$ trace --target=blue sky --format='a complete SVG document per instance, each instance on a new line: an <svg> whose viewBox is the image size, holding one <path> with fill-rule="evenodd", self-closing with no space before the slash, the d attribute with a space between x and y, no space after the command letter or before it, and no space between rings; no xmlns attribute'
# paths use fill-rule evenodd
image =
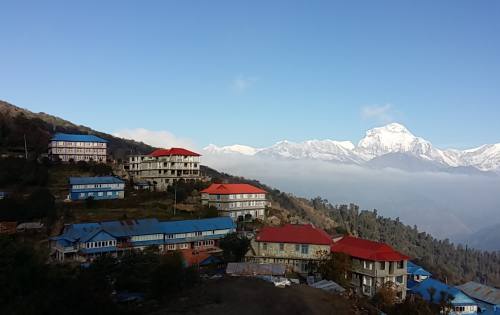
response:
<svg viewBox="0 0 500 315"><path fill-rule="evenodd" d="M109 133L140 128L171 133L173 138L187 139L199 147L212 143L222 145L238 143L264 147L280 140L332 139L358 141L367 129L392 121L401 122L414 132L439 146L463 148L500 141L500 1L179 1L8 1L0 1L0 98L37 112L42 111Z"/></svg>

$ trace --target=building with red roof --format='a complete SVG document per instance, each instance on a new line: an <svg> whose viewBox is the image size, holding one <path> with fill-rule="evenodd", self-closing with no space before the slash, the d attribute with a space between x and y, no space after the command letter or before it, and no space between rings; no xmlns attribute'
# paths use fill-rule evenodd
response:
<svg viewBox="0 0 500 315"><path fill-rule="evenodd" d="M328 256L331 250L332 238L323 230L308 224L302 225L289 224L279 227L263 227L257 234L251 245L251 249L246 256L247 261L262 263L275 263L284 264L288 270L304 274L314 270L318 262Z"/></svg>
<svg viewBox="0 0 500 315"><path fill-rule="evenodd" d="M384 243L371 241L350 236L346 236L331 245L331 252L344 254L350 257L352 264L351 269L348 276L351 278L351 284L360 295L373 296L382 285L388 282L392 284L395 289L400 300L404 300L406 296L407 276L407 264L409 257L395 250L390 246Z"/></svg>
<svg viewBox="0 0 500 315"><path fill-rule="evenodd" d="M163 191L169 186L173 185L177 180L198 180L201 178L200 173L200 159L201 155L192 151L182 148L172 148L168 149L157 149L147 155L137 155L129 156L129 161L126 168L131 178L136 182L147 183L148 187L152 187L156 190Z"/></svg>
<svg viewBox="0 0 500 315"><path fill-rule="evenodd" d="M211 184L208 188L201 191L202 204L217 208L217 209L221 215L229 216L235 220L253 219L257 218L261 219L265 218L265 207L269 205L266 198L267 192L257 187L247 184L236 183L238 184Z"/></svg>

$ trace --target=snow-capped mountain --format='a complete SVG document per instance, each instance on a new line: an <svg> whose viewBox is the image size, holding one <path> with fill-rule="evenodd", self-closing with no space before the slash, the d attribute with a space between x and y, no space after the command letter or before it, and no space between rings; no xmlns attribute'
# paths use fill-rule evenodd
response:
<svg viewBox="0 0 500 315"><path fill-rule="evenodd" d="M241 145L236 144L236 145L227 146L219 147L213 144L211 144L206 147L203 150L208 153L215 154L235 154L250 155L254 155L261 149L257 149L249 146Z"/></svg>
<svg viewBox="0 0 500 315"><path fill-rule="evenodd" d="M293 159L313 159L343 163L362 164L377 159L377 163L372 162L370 166L383 165L390 167L390 160L397 160L398 164L415 165L419 160L423 161L419 165L430 165L429 170L452 168L463 170L469 167L473 167L482 171L495 171L500 172L500 144L486 145L473 149L463 151L452 149L443 150L433 146L431 142L414 135L403 125L396 123L392 123L385 126L372 129L367 131L365 136L356 146L349 141L319 140L312 140L301 142L281 141L268 148L256 148L240 145L220 147L210 145L204 149L207 153L216 154L240 154L265 157ZM379 159L387 154L392 157L381 160ZM405 157L412 160L404 162ZM393 154L399 154L396 159ZM399 168L397 164L393 168Z"/></svg>

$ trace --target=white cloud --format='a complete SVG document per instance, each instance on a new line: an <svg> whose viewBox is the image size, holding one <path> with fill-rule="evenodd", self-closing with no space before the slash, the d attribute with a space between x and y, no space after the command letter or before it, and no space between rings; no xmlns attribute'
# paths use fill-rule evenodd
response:
<svg viewBox="0 0 500 315"><path fill-rule="evenodd" d="M254 77L250 77L238 76L238 77L234 79L232 83L232 87L235 91L239 92L243 92L249 89L250 88L257 82L258 78Z"/></svg>
<svg viewBox="0 0 500 315"><path fill-rule="evenodd" d="M361 115L363 119L368 120L374 120L378 123L391 123L394 119L394 112L393 108L391 104L384 105L373 105L365 106L361 108Z"/></svg>
<svg viewBox="0 0 500 315"><path fill-rule="evenodd" d="M188 148L191 149L195 149L194 143L189 139L184 138L180 138L176 136L170 132L166 131L155 131L142 128L138 128L134 129L128 129L120 130L112 134L115 135L113 136L139 141L155 147L163 148L178 147Z"/></svg>

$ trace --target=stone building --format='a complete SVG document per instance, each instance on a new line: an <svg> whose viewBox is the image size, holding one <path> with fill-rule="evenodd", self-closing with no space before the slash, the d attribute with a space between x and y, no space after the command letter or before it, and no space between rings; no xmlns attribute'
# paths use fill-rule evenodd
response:
<svg viewBox="0 0 500 315"><path fill-rule="evenodd" d="M318 262L329 255L331 247L332 241L331 237L324 231L311 225L297 225L289 224L281 227L265 227L260 230L251 244L251 248L246 256L246 261L261 263L275 263L284 264L288 270L304 274L314 270Z"/></svg>

